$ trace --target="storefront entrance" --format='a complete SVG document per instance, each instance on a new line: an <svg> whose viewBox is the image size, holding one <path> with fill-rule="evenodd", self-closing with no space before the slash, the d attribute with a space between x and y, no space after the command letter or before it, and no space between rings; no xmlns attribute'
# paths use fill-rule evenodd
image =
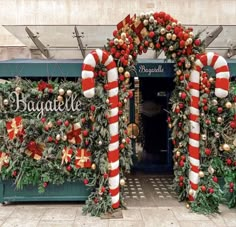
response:
<svg viewBox="0 0 236 227"><path fill-rule="evenodd" d="M155 78L141 77L134 80L135 93L133 107L134 105L134 115L135 121L139 127L139 135L133 143L134 153L134 171L140 171L146 173L172 173L173 168L172 161L172 152L170 140L170 133L166 124L168 110L169 112L168 102L173 86L172 78Z"/></svg>

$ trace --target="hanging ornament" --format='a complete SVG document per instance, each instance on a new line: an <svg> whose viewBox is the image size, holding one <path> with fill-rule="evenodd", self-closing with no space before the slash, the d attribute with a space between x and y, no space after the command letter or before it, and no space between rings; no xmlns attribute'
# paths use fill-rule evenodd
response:
<svg viewBox="0 0 236 227"><path fill-rule="evenodd" d="M229 109L232 107L232 103L230 102L226 102L225 107Z"/></svg>
<svg viewBox="0 0 236 227"><path fill-rule="evenodd" d="M73 92L71 91L73 90L67 90L66 93L68 96L71 96Z"/></svg>
<svg viewBox="0 0 236 227"><path fill-rule="evenodd" d="M230 151L230 146L229 145L225 143L225 145L224 143L222 147L224 151Z"/></svg>
<svg viewBox="0 0 236 227"><path fill-rule="evenodd" d="M219 102L215 99L212 100L212 105L216 106L218 103Z"/></svg>
<svg viewBox="0 0 236 227"><path fill-rule="evenodd" d="M56 136L56 140L58 140L58 142L61 138L60 134L57 134Z"/></svg>
<svg viewBox="0 0 236 227"><path fill-rule="evenodd" d="M218 117L217 120L218 123L222 123L223 121L222 117Z"/></svg>
<svg viewBox="0 0 236 227"><path fill-rule="evenodd" d="M21 93L21 88L20 87L16 87L15 90L16 93L19 94Z"/></svg>
<svg viewBox="0 0 236 227"><path fill-rule="evenodd" d="M65 92L64 89L60 88L58 92L59 92L59 95L63 96Z"/></svg>
<svg viewBox="0 0 236 227"><path fill-rule="evenodd" d="M120 185L123 186L125 185L125 180L123 179L120 180Z"/></svg>
<svg viewBox="0 0 236 227"><path fill-rule="evenodd" d="M58 95L57 98L58 102L62 102L63 101L63 97L60 95Z"/></svg>
<svg viewBox="0 0 236 227"><path fill-rule="evenodd" d="M9 103L9 100L8 99L4 99L3 102L3 103L6 107Z"/></svg>
<svg viewBox="0 0 236 227"><path fill-rule="evenodd" d="M101 146L103 144L102 141L100 141L97 143Z"/></svg>
<svg viewBox="0 0 236 227"><path fill-rule="evenodd" d="M123 137L122 142L122 143L126 143L126 141Z"/></svg>
<svg viewBox="0 0 236 227"><path fill-rule="evenodd" d="M203 141L204 139L204 142L207 138L206 134L202 134L201 137Z"/></svg>
<svg viewBox="0 0 236 227"><path fill-rule="evenodd" d="M204 177L204 172L203 171L199 171L199 177L202 178Z"/></svg>
<svg viewBox="0 0 236 227"><path fill-rule="evenodd" d="M91 166L91 169L95 170L96 168L96 164L94 162Z"/></svg>

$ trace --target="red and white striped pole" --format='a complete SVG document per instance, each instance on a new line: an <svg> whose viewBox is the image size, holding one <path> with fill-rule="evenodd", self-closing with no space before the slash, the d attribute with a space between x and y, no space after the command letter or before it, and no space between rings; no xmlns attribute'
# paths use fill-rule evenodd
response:
<svg viewBox="0 0 236 227"><path fill-rule="evenodd" d="M95 95L95 87L94 72L95 66L99 63L104 64L107 70L108 86L108 95L110 107L110 114L108 119L109 123L109 130L111 138L110 143L108 149L108 161L110 166L109 173L109 182L110 192L112 200L112 208L118 208L120 204L119 195L119 128L118 123L119 119L118 114L118 99L119 101L118 94L118 73L117 69L116 64L111 55L110 55L105 51L97 49L88 54L84 60L82 70L82 89L84 93L85 97L90 98Z"/></svg>
<svg viewBox="0 0 236 227"><path fill-rule="evenodd" d="M195 61L195 69L192 70L190 76L191 87L190 92L191 97L190 110L190 124L189 143L188 147L189 151L190 168L189 177L190 182L189 199L191 201L193 201L196 195L196 191L198 188L199 179L200 157L200 151L199 146L200 136L199 113L199 109L200 93L199 89L200 77L200 73L204 66L212 66L216 73L215 91L215 95L220 98L224 98L228 95L229 87L229 76L230 78L229 69L226 60L222 57L214 53L210 52L200 56L200 58Z"/></svg>

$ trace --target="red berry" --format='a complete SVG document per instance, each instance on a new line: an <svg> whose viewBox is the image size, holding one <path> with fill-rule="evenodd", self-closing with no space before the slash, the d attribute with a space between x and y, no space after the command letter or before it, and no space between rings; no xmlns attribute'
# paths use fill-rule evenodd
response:
<svg viewBox="0 0 236 227"><path fill-rule="evenodd" d="M46 126L44 126L44 130L47 131L49 130L49 128L46 124Z"/></svg>
<svg viewBox="0 0 236 227"><path fill-rule="evenodd" d="M118 31L116 30L113 31L113 36L116 37L118 33Z"/></svg>
<svg viewBox="0 0 236 227"><path fill-rule="evenodd" d="M179 103L180 110L181 109L185 108L184 107L184 103Z"/></svg>
<svg viewBox="0 0 236 227"><path fill-rule="evenodd" d="M106 189L105 188L103 185L101 188L101 192L104 193Z"/></svg>
<svg viewBox="0 0 236 227"><path fill-rule="evenodd" d="M206 119L205 122L208 126L209 125L211 124L211 120L210 119Z"/></svg>
<svg viewBox="0 0 236 227"><path fill-rule="evenodd" d="M125 146L122 142L120 145L120 149L123 149Z"/></svg>
<svg viewBox="0 0 236 227"><path fill-rule="evenodd" d="M184 166L184 161L182 159L179 163L179 166L182 167Z"/></svg>
<svg viewBox="0 0 236 227"><path fill-rule="evenodd" d="M96 205L99 201L99 199L98 198L94 198L94 202Z"/></svg>
<svg viewBox="0 0 236 227"><path fill-rule="evenodd" d="M233 193L234 191L233 187L232 189L231 187L229 190L230 193Z"/></svg>
<svg viewBox="0 0 236 227"><path fill-rule="evenodd" d="M208 106L206 105L203 107L204 111L207 111L208 110Z"/></svg>
<svg viewBox="0 0 236 227"><path fill-rule="evenodd" d="M44 189L45 188L48 186L48 182L44 182L43 185Z"/></svg>
<svg viewBox="0 0 236 227"><path fill-rule="evenodd" d="M72 169L72 168L69 164L66 168L68 172L69 170L69 173Z"/></svg>
<svg viewBox="0 0 236 227"><path fill-rule="evenodd" d="M216 182L218 182L218 178L216 176L212 176L214 177L212 178L214 182L218 183Z"/></svg>
<svg viewBox="0 0 236 227"><path fill-rule="evenodd" d="M180 113L180 107L178 106L176 106L175 111L176 113Z"/></svg>
<svg viewBox="0 0 236 227"><path fill-rule="evenodd" d="M183 154L181 157L181 160L185 161L186 159L186 158Z"/></svg>
<svg viewBox="0 0 236 227"><path fill-rule="evenodd" d="M124 75L120 74L119 76L119 80L122 81L124 81L125 78Z"/></svg>
<svg viewBox="0 0 236 227"><path fill-rule="evenodd" d="M208 100L205 98L203 98L202 101L202 103L207 104Z"/></svg>
<svg viewBox="0 0 236 227"><path fill-rule="evenodd" d="M181 99L186 99L187 95L185 92L182 92L181 95Z"/></svg>
<svg viewBox="0 0 236 227"><path fill-rule="evenodd" d="M69 122L67 119L64 123L65 126L68 127L70 123Z"/></svg>
<svg viewBox="0 0 236 227"><path fill-rule="evenodd" d="M52 142L53 140L53 139L50 135L48 138L48 142Z"/></svg>
<svg viewBox="0 0 236 227"><path fill-rule="evenodd" d="M83 181L86 186L89 182L89 180L88 179L84 179L84 181Z"/></svg>
<svg viewBox="0 0 236 227"><path fill-rule="evenodd" d="M181 175L179 178L179 181L183 181L184 179L183 175L182 177Z"/></svg>
<svg viewBox="0 0 236 227"><path fill-rule="evenodd" d="M104 175L103 175L105 179L107 179L109 175L107 174L109 173L104 173Z"/></svg>
<svg viewBox="0 0 236 227"><path fill-rule="evenodd" d="M149 43L146 39L144 42L145 47L146 46L150 45L149 44Z"/></svg>
<svg viewBox="0 0 236 227"><path fill-rule="evenodd" d="M234 183L232 182L230 182L229 186L230 188L234 188Z"/></svg>
<svg viewBox="0 0 236 227"><path fill-rule="evenodd" d="M128 97L131 98L133 97L133 93L130 89L128 92Z"/></svg>
<svg viewBox="0 0 236 227"><path fill-rule="evenodd" d="M208 157L211 153L211 150L209 148L205 148L205 153Z"/></svg>
<svg viewBox="0 0 236 227"><path fill-rule="evenodd" d="M201 44L201 40L200 39L196 39L194 42L195 45L198 46Z"/></svg>
<svg viewBox="0 0 236 227"><path fill-rule="evenodd" d="M30 141L29 146L33 147L37 144L36 143L35 141Z"/></svg>
<svg viewBox="0 0 236 227"><path fill-rule="evenodd" d="M201 189L204 193L206 191L206 187L203 185L202 184Z"/></svg>
<svg viewBox="0 0 236 227"><path fill-rule="evenodd" d="M109 89L109 85L107 84L105 84L104 87L105 90L108 90Z"/></svg>
<svg viewBox="0 0 236 227"><path fill-rule="evenodd" d="M183 187L184 183L183 182L179 182L179 186L182 187Z"/></svg>
<svg viewBox="0 0 236 227"><path fill-rule="evenodd" d="M122 109L121 111L120 109L118 112L119 115L122 115L123 113Z"/></svg>

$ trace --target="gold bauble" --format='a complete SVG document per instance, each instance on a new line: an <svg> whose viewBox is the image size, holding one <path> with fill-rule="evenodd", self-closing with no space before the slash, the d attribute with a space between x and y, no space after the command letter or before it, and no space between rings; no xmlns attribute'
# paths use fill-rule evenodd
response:
<svg viewBox="0 0 236 227"><path fill-rule="evenodd" d="M207 138L208 137L204 134L201 135L202 140L206 140Z"/></svg>
<svg viewBox="0 0 236 227"><path fill-rule="evenodd" d="M15 89L16 93L20 94L19 93L21 92L21 88L20 87L16 87Z"/></svg>
<svg viewBox="0 0 236 227"><path fill-rule="evenodd" d="M121 37L124 41L126 38L126 33L124 32L121 33Z"/></svg>
<svg viewBox="0 0 236 227"><path fill-rule="evenodd" d="M167 33L166 35L166 39L169 40L173 37L172 36L171 33Z"/></svg>
<svg viewBox="0 0 236 227"><path fill-rule="evenodd" d="M124 74L125 78L130 78L130 74L127 70Z"/></svg>
<svg viewBox="0 0 236 227"><path fill-rule="evenodd" d="M198 174L200 178L203 178L204 176L204 172L203 171L199 171L199 174Z"/></svg>
<svg viewBox="0 0 236 227"><path fill-rule="evenodd" d="M58 140L58 142L61 138L60 134L57 134L56 136L56 140Z"/></svg>
<svg viewBox="0 0 236 227"><path fill-rule="evenodd" d="M176 57L176 53L172 53L172 55L171 55L174 60Z"/></svg>
<svg viewBox="0 0 236 227"><path fill-rule="evenodd" d="M47 125L50 129L51 128L53 127L53 123L52 122L48 122Z"/></svg>
<svg viewBox="0 0 236 227"><path fill-rule="evenodd" d="M125 185L125 180L124 179L120 179L120 185L123 186Z"/></svg>
<svg viewBox="0 0 236 227"><path fill-rule="evenodd" d="M186 207L188 210L190 207L190 206L187 202Z"/></svg>
<svg viewBox="0 0 236 227"><path fill-rule="evenodd" d="M172 128L172 124L170 122L168 125L169 128Z"/></svg>
<svg viewBox="0 0 236 227"><path fill-rule="evenodd" d="M230 151L230 146L229 145L225 143L225 145L224 143L222 147L224 151Z"/></svg>
<svg viewBox="0 0 236 227"><path fill-rule="evenodd" d="M60 88L58 92L59 94L59 95L63 96L65 92L63 88Z"/></svg>
<svg viewBox="0 0 236 227"><path fill-rule="evenodd" d="M163 36L164 35L166 31L165 28L161 28L160 32Z"/></svg>
<svg viewBox="0 0 236 227"><path fill-rule="evenodd" d="M177 37L174 33L171 38L174 42L175 41Z"/></svg>
<svg viewBox="0 0 236 227"><path fill-rule="evenodd" d="M124 68L123 67L119 67L118 70L119 73L123 73L124 72Z"/></svg>
<svg viewBox="0 0 236 227"><path fill-rule="evenodd" d="M174 49L175 48L171 45L170 47L169 45L169 51L173 51Z"/></svg>
<svg viewBox="0 0 236 227"><path fill-rule="evenodd" d="M4 99L3 102L4 105L8 105L9 104L9 100L8 99Z"/></svg>
<svg viewBox="0 0 236 227"><path fill-rule="evenodd" d="M194 190L192 189L189 190L189 195L193 195L194 194Z"/></svg>
<svg viewBox="0 0 236 227"><path fill-rule="evenodd" d="M178 157L179 157L181 153L178 151L176 153L177 158Z"/></svg>
<svg viewBox="0 0 236 227"><path fill-rule="evenodd" d="M95 170L96 168L96 164L94 162L91 166L91 169Z"/></svg>
<svg viewBox="0 0 236 227"><path fill-rule="evenodd" d="M222 117L218 117L217 120L218 123L222 123L223 120Z"/></svg>
<svg viewBox="0 0 236 227"><path fill-rule="evenodd" d="M232 107L232 103L230 102L226 102L225 107L229 109Z"/></svg>
<svg viewBox="0 0 236 227"><path fill-rule="evenodd" d="M210 77L209 80L210 83L213 83L214 82L214 78Z"/></svg>
<svg viewBox="0 0 236 227"><path fill-rule="evenodd" d="M177 70L176 73L179 77L182 73L182 71L181 70Z"/></svg>
<svg viewBox="0 0 236 227"><path fill-rule="evenodd" d="M122 46L124 44L124 40L123 39L119 39L118 41L120 46Z"/></svg>
<svg viewBox="0 0 236 227"><path fill-rule="evenodd" d="M63 135L62 140L65 141L67 140L67 136L65 135Z"/></svg>
<svg viewBox="0 0 236 227"><path fill-rule="evenodd" d="M67 90L66 94L69 96L71 96L73 92L71 91L73 90Z"/></svg>
<svg viewBox="0 0 236 227"><path fill-rule="evenodd" d="M116 37L114 40L114 44L117 45L119 44L119 41Z"/></svg>
<svg viewBox="0 0 236 227"><path fill-rule="evenodd" d="M61 102L63 101L63 97L60 95L58 95L57 98L58 101Z"/></svg>

